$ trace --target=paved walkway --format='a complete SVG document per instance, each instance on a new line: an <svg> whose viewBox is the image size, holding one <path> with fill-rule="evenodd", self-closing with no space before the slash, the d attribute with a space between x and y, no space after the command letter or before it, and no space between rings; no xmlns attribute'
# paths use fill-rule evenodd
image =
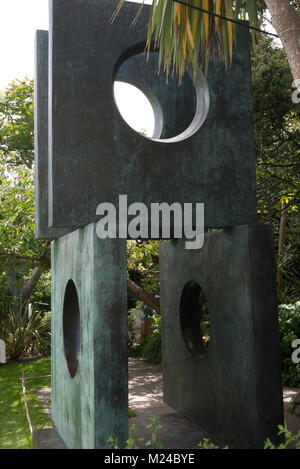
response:
<svg viewBox="0 0 300 469"><path fill-rule="evenodd" d="M149 417L154 416L159 416L159 421L163 428L158 434L158 440L163 443L164 448L169 449L192 449L197 448L197 444L205 437L211 438L212 442L224 445L224 442L216 442L213 437L205 432L198 426L194 424L163 403L162 368L158 365L150 365L138 358L129 358L129 407L136 412L136 416L130 419L130 424L136 424L136 434L147 439L151 436L151 431L145 427L150 423ZM288 427L293 433L297 433L300 429L300 418L289 413L289 406L290 402L297 392L298 388L284 388L283 392L284 398L285 418ZM49 419L51 415L51 388L37 390L38 395L42 401ZM141 449L144 444L139 444Z"/></svg>

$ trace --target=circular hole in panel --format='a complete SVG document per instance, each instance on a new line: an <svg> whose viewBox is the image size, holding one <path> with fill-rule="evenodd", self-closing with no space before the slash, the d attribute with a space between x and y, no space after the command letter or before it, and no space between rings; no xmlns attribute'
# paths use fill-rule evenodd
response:
<svg viewBox="0 0 300 469"><path fill-rule="evenodd" d="M202 289L198 283L191 279L185 286L181 295L180 308L180 319L182 335L190 355L196 358L202 358L209 344L210 338L210 328L211 324L209 311L207 301Z"/></svg>
<svg viewBox="0 0 300 469"><path fill-rule="evenodd" d="M63 306L63 333L64 351L67 365L70 376L74 378L78 370L80 349L80 313L78 297L76 287L72 279L70 279L67 284L65 291Z"/></svg>
<svg viewBox="0 0 300 469"><path fill-rule="evenodd" d="M147 54L143 51L146 45L140 44L124 52L116 64L113 77L114 87L114 96L117 107L122 117L130 127L151 140L164 143L174 143L187 139L199 130L205 121L208 113L210 100L208 86L204 76L200 71L194 82L191 75L187 73L183 76L182 84L179 85L177 77L170 76L167 83L165 73L158 74L159 64L158 52L151 51L147 61Z"/></svg>

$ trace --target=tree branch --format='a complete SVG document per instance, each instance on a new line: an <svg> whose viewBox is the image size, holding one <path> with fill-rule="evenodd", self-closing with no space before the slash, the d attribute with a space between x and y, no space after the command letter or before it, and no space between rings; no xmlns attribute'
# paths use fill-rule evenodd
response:
<svg viewBox="0 0 300 469"><path fill-rule="evenodd" d="M128 289L132 292L135 297L151 308L159 315L161 315L159 302L154 299L153 296L148 293L136 284L130 279L128 277L127 281L127 285Z"/></svg>
<svg viewBox="0 0 300 469"><path fill-rule="evenodd" d="M26 283L21 289L21 294L22 300L23 302L29 299L32 292L40 278L42 273L42 268L43 267L39 266L37 268L36 266L30 278Z"/></svg>

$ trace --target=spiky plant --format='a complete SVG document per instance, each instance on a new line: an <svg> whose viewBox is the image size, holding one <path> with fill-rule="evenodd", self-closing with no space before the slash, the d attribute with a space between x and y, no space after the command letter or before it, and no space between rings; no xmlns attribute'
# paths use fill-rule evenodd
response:
<svg viewBox="0 0 300 469"><path fill-rule="evenodd" d="M50 313L45 313L36 309L34 304L30 309L27 301L25 304L13 305L0 305L1 312L0 319L0 337L6 342L6 352L8 357L14 360L29 357L38 357L50 352L51 328L51 318Z"/></svg>
<svg viewBox="0 0 300 469"><path fill-rule="evenodd" d="M185 5L175 0L154 0L151 6L148 27L147 46L148 52L154 43L154 48L159 48L159 59L160 67L163 63L167 77L171 71L177 73L180 81L188 67L192 66L195 74L201 67L207 71L209 60L212 54L219 60L224 60L226 67L231 63L235 38L236 24L220 17L225 17L233 20L244 19L249 19L250 24L257 27L258 23L257 0L184 0ZM115 18L126 1L120 0L113 17ZM144 5L144 1L139 8L133 24L137 21ZM192 7L203 9L200 10ZM215 16L212 13L220 16Z"/></svg>

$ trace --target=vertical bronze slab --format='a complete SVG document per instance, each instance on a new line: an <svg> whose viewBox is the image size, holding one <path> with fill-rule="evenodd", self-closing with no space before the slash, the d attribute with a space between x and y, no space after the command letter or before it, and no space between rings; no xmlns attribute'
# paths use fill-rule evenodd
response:
<svg viewBox="0 0 300 469"><path fill-rule="evenodd" d="M110 436L117 437L122 445L126 443L128 430L127 321L126 256L126 244L124 240L101 240L96 237L95 226L92 224L52 242L52 416L58 430L68 448L107 448L107 440ZM78 317L77 297L79 306L80 326L79 337L74 327ZM74 324L72 324L72 307L74 311ZM70 352L68 364L65 352ZM80 349L77 357L77 344L80 343ZM69 335L67 329L71 325Z"/></svg>
<svg viewBox="0 0 300 469"><path fill-rule="evenodd" d="M204 247L198 251L188 251L180 241L163 242L160 247L160 262L161 308L163 320L163 351L164 401L203 427L219 440L227 442L238 448L261 448L268 437L275 443L279 441L277 426L283 422L281 367L272 230L270 226L244 226L205 234ZM180 319L180 305L182 292L189 281L195 281L200 285L207 300L211 320L210 341L204 356L191 353L184 340ZM201 335L199 322L197 334Z"/></svg>
<svg viewBox="0 0 300 469"><path fill-rule="evenodd" d="M35 41L35 79L34 84L35 88L34 92L35 96L34 119L34 138L35 160L35 237L41 239L54 239L65 234L70 231L64 228L50 228L48 220L48 148L48 50L49 32L40 30L36 32Z"/></svg>

